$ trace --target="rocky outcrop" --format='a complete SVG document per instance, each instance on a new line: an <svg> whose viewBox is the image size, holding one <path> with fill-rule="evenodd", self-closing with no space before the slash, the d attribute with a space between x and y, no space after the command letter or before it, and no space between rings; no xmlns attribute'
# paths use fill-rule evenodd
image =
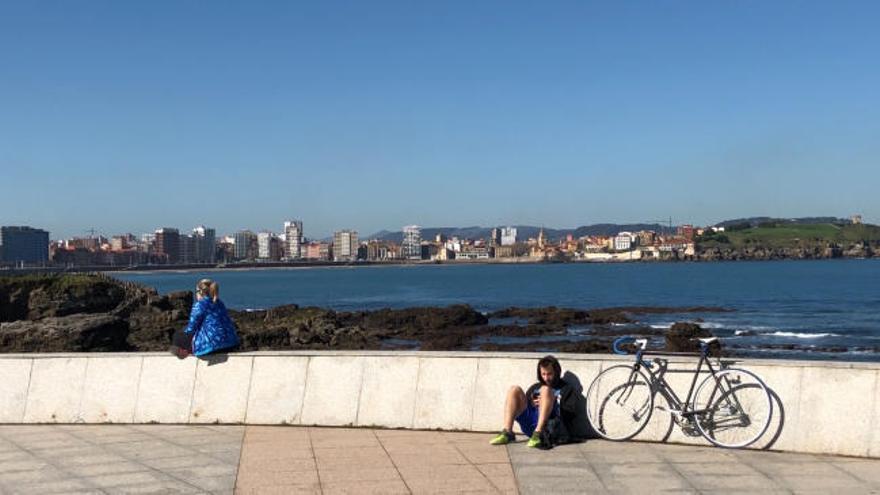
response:
<svg viewBox="0 0 880 495"><path fill-rule="evenodd" d="M354 312L337 312L325 308L286 305L260 311L230 311L242 341L241 350L384 349L459 350L492 350L590 352L608 351L615 336L635 333L644 336L660 336L665 331L637 324L634 315L650 313L675 313L724 311L720 308L680 308L628 307L585 310L552 307L536 308L510 308L486 315L466 305L396 309ZM100 275L64 275L37 277L0 277L0 304L5 322L0 325L0 352L159 351L167 350L174 332L187 324L193 301L193 293L184 291L161 295L151 288L124 282ZM570 334L571 327L591 329L589 338Z"/></svg>
<svg viewBox="0 0 880 495"><path fill-rule="evenodd" d="M699 326L698 324L689 322L677 322L666 332L665 336L666 350L673 352L699 352L700 346L698 339L701 338L712 337L713 335L710 331ZM712 355L720 355L720 343L716 342L710 345L710 351Z"/></svg>
<svg viewBox="0 0 880 495"><path fill-rule="evenodd" d="M128 322L118 317L105 314L77 314L60 317L48 317L37 321L25 320L0 323L0 348L5 352L77 352L128 351L130 347L127 342L129 331Z"/></svg>
<svg viewBox="0 0 880 495"><path fill-rule="evenodd" d="M802 260L844 258L867 258L875 256L875 251L869 243L857 243L844 246L833 244L822 244L818 244L793 247L776 247L756 245L743 248L736 248L729 246L700 247L693 259L701 261L769 260Z"/></svg>

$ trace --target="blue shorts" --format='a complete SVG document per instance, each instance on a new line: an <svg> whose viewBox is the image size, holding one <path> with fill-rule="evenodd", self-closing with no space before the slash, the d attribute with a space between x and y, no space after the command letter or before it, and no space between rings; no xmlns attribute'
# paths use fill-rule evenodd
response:
<svg viewBox="0 0 880 495"><path fill-rule="evenodd" d="M533 434L537 426L539 418L539 410L530 401L523 412L518 415L515 419L524 434L529 437ZM556 403L550 415L551 419L559 414L559 407Z"/></svg>

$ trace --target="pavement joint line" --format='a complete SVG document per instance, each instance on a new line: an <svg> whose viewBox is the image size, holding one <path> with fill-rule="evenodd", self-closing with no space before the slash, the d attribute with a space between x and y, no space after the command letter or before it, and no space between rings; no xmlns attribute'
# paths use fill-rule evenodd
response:
<svg viewBox="0 0 880 495"><path fill-rule="evenodd" d="M144 466L147 470L167 476L197 490L204 491L202 488L192 484L185 480L174 475L145 464L136 459L132 459L125 454L116 452L106 448L102 445L91 441L85 438L77 437L82 441L96 447L104 452L118 456L128 461ZM131 431L136 431L138 430L128 429ZM127 424L122 426L127 428ZM84 480L88 478L80 478Z"/></svg>
<svg viewBox="0 0 880 495"><path fill-rule="evenodd" d="M76 473L67 470L56 464L48 459L44 459L34 453L14 440L7 438L5 440L13 444L22 451L35 458L41 460L53 468L56 469L62 473L69 475L73 479L84 481L86 485L88 485L101 493L106 493L101 487L91 482L88 479L77 476ZM70 435L62 430L52 427L52 425L45 425L50 428L67 435Z"/></svg>
<svg viewBox="0 0 880 495"><path fill-rule="evenodd" d="M321 480L320 471L318 467L318 463L317 458L315 454L314 446L311 434L311 426L306 428L307 437L309 441L310 450L312 455L312 459L314 463L316 475L318 479L319 492L323 495L323 483Z"/></svg>
<svg viewBox="0 0 880 495"><path fill-rule="evenodd" d="M374 436L379 444L382 448L401 480L408 492L408 493L412 494L413 492L406 480L403 476L394 460L386 448L377 434L375 429L372 430Z"/></svg>
<svg viewBox="0 0 880 495"><path fill-rule="evenodd" d="M740 455L740 451L734 450L733 454L737 461L742 463L747 466L759 473L763 478L775 487L781 490L783 490L789 493L793 493L793 491L785 487L780 484L771 476L768 473L752 463L748 461L748 456Z"/></svg>
<svg viewBox="0 0 880 495"><path fill-rule="evenodd" d="M233 484L233 493L238 489L237 481L238 483L239 474L241 470L242 460L249 428L245 427L242 435L239 453L239 461L236 467L235 480Z"/></svg>
<svg viewBox="0 0 880 495"><path fill-rule="evenodd" d="M135 430L157 440L191 451L201 457L207 457L216 462L223 464L227 463L224 459L219 459L208 453L204 453L196 450L185 444L178 443L155 434L147 433L146 430ZM242 434L242 441L238 443L240 447L239 452L239 463L241 456L241 450L243 443L244 431ZM216 431L215 429L210 431Z"/></svg>
<svg viewBox="0 0 880 495"><path fill-rule="evenodd" d="M675 463L670 462L668 458L664 455L660 458L662 458L662 464L666 465L669 469L673 472L693 490L699 493L703 493L703 491L698 489L674 464Z"/></svg>
<svg viewBox="0 0 880 495"><path fill-rule="evenodd" d="M605 492L609 492L609 488L605 482L599 474L597 469L593 465L590 461L583 449L581 445L578 446L578 450L580 455L593 474L594 474Z"/></svg>
<svg viewBox="0 0 880 495"><path fill-rule="evenodd" d="M829 462L828 460L823 460L824 463L830 466L834 469L838 471L843 473L852 479L863 484L868 482L860 478L854 474L847 470L839 466L833 462Z"/></svg>
<svg viewBox="0 0 880 495"><path fill-rule="evenodd" d="M513 474L515 486L517 487L517 492L519 492L519 488L521 485L518 477L517 470L512 459L510 455L510 449L512 444L508 443L508 444L504 446L505 450L507 454L508 461L511 467L511 470Z"/></svg>
<svg viewBox="0 0 880 495"><path fill-rule="evenodd" d="M468 456L453 442L447 438L446 443L452 447L458 454L462 456L470 466L477 470L477 471L499 494L504 492L474 463L470 460Z"/></svg>

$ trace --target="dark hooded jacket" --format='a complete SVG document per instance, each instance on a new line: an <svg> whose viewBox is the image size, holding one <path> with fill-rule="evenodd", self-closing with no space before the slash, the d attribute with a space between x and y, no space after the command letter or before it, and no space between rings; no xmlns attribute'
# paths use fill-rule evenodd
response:
<svg viewBox="0 0 880 495"><path fill-rule="evenodd" d="M555 383L551 385L552 388L560 390L560 398L559 402L560 410L560 417L570 433L576 431L576 419L578 416L579 395L575 389L567 382L563 378L558 378ZM544 384L539 381L530 386L526 393L526 398L531 398L540 388Z"/></svg>
<svg viewBox="0 0 880 495"><path fill-rule="evenodd" d="M579 392L570 384L561 377L561 367L556 359L552 357L552 364L554 368L556 378L553 384L550 384L551 388L559 391L559 406L560 418L569 432L575 432L580 430L576 426L578 415L578 409L581 397ZM530 386L526 393L527 400L531 400L531 398L540 388L543 384L540 371L540 361L537 370L537 382Z"/></svg>

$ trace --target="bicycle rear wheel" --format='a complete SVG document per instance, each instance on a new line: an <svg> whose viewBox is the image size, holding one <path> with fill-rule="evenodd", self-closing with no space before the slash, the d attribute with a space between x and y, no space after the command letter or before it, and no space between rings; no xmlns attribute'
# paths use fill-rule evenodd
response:
<svg viewBox="0 0 880 495"><path fill-rule="evenodd" d="M594 430L605 439L619 441L631 439L644 429L650 419L653 409L654 399L650 382L640 370L634 369L633 365L618 365L604 370L592 381L587 394L587 411L588 419Z"/></svg>
<svg viewBox="0 0 880 495"><path fill-rule="evenodd" d="M759 439L768 429L772 416L773 409L771 396L762 380L752 372L742 369L730 368L705 378L698 388L692 404L693 410L702 412L696 415L696 424L701 434L714 445L727 448L741 448L750 445Z"/></svg>

